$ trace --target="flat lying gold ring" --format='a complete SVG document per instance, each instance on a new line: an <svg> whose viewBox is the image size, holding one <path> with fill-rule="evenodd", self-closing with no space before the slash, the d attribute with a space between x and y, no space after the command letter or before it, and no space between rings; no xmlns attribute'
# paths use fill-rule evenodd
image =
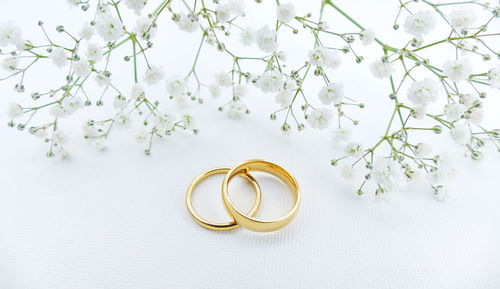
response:
<svg viewBox="0 0 500 289"><path fill-rule="evenodd" d="M206 171L201 174L193 180L187 190L186 197L186 205L191 216L197 223L204 227L208 229L222 231L231 230L239 227L239 226L233 217L231 221L223 223L218 223L209 221L201 217L194 209L192 205L191 198L193 192L196 186L203 180L211 176L218 174L225 174L230 171L231 167L218 167ZM253 176L245 172L242 172L241 176L249 182L252 186L256 194L256 198L252 207L248 213L248 215L253 216L255 215L260 205L261 199L261 191L259 185Z"/></svg>
<svg viewBox="0 0 500 289"><path fill-rule="evenodd" d="M250 230L261 232L268 232L277 230L282 228L291 222L297 212L301 199L299 186L295 178L287 171L281 167L273 163L263 160L250 160L239 164L231 169L225 176L222 187L222 193L225 206L229 214L232 215L238 224ZM228 185L231 179L238 174L251 172L249 171L262 171L276 176L286 184L293 194L295 198L294 204L290 212L280 218L273 220L262 220L255 218L251 215L246 215L236 208L229 198L228 189Z"/></svg>

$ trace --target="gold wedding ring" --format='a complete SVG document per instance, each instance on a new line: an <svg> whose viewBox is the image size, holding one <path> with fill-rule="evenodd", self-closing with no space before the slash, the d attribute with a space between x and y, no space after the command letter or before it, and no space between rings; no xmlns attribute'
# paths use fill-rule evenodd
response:
<svg viewBox="0 0 500 289"><path fill-rule="evenodd" d="M230 230L241 226L253 231L262 232L269 232L281 229L292 221L296 214L300 203L301 198L299 186L297 180L286 170L280 166L268 161L255 159L247 161L241 163L232 168L226 167L220 167L206 171L193 180L187 191L186 198L186 203L189 213L196 222L207 229L216 230ZM270 220L265 220L254 217L260 205L261 192L258 183L248 172L257 171L272 174L284 182L292 193L295 200L291 210L285 215L276 219ZM191 202L191 196L194 189L202 180L213 175L226 173L222 186L222 197L226 210L233 219L233 221L225 223L216 223L208 221L199 216L193 208ZM228 187L230 181L236 176L241 176L248 180L253 187L256 193L256 199L252 208L249 212L245 214L234 205L229 197Z"/></svg>
<svg viewBox="0 0 500 289"><path fill-rule="evenodd" d="M206 220L199 215L194 209L192 205L191 199L193 191L200 182L209 177L218 174L225 174L230 171L231 167L218 167L206 171L202 173L193 180L188 188L186 196L186 205L190 214L195 221L202 226L208 229L222 231L235 229L239 226L234 219L231 221L223 223L218 223ZM252 207L248 213L248 215L253 216L255 215L260 205L261 199L261 191L259 186L257 182L254 177L246 173L240 175L249 182L252 186L256 194L256 198Z"/></svg>

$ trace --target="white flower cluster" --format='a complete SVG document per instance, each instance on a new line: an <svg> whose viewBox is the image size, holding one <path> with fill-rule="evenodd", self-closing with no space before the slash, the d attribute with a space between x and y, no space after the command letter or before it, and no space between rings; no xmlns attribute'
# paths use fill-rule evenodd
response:
<svg viewBox="0 0 500 289"><path fill-rule="evenodd" d="M46 43L35 43L23 38L20 28L12 21L0 23L1 68L8 74L0 79L16 79L15 92L24 93L29 91L34 104L11 102L7 107L8 126L28 131L51 145L47 155L69 156L65 148L68 137L58 124L78 112L84 115L89 108L98 109L109 104L114 111L102 120L90 119L82 126L84 135L99 151L106 148L106 140L115 128L136 129L135 140L148 146L145 151L149 155L153 139L166 137L179 130L186 130L197 134L195 118L188 112L193 103L202 103L206 94L226 101L217 108L233 119L239 119L250 112L252 98L247 96L255 89L275 100L277 109L270 113L270 120L279 120L282 133L286 135L309 128L332 133L332 152L341 155L331 161L332 165L340 164L340 175L349 180L361 178L361 185L356 191L359 196L372 189L378 197L403 188L405 183L420 181L425 174L435 196L442 200L450 196L449 183L455 171L453 159L441 152L433 153L435 146L444 147L433 135L444 133L474 160L482 159L482 149L487 143L500 144L500 130L487 128L483 122L488 94L497 94L500 87L500 65L491 54L500 55L498 48L488 42L499 33L500 9L482 0L440 4L426 1L402 1L392 28L398 31L400 22L403 26L398 35L404 45L394 46L375 31L352 17L338 6L340 1L317 1L319 14L315 15L298 11L293 3L276 2L271 18L252 23L240 21L247 13L246 5L261 5L239 0L201 1L189 2L162 0L155 9L148 0L98 1L69 1L70 5L91 13L80 30L73 34L61 24L54 29L68 39L60 43L51 39L51 33L39 22ZM352 87L340 81L339 74L350 71L348 64L369 70L376 80L386 84L392 113L389 117L372 118L376 128L389 119L379 138L370 145L365 145L366 139L355 139L358 122L354 110L366 107L352 96ZM201 38L187 72L177 67L175 73L165 73L168 64L152 57L153 43L161 33L159 23L176 27ZM41 91L25 86L24 77L35 63L48 61L65 74L51 91ZM213 48L232 65L215 62L213 79L202 79L200 59L204 57L203 51ZM330 17L340 17L353 24L351 31L344 31L325 22ZM282 40L293 36L293 41L310 43L307 50L299 54ZM117 87L117 80L127 73L135 80L129 87ZM128 63L129 71L115 71L113 57ZM149 94L149 87L157 85L165 89L165 96ZM369 50L378 55L365 66L364 53ZM36 123L39 110L47 110L50 118ZM102 92L96 94L87 89L88 83L95 83ZM385 97L387 92L369 91L373 97ZM437 47L448 52L439 54L432 52ZM125 9L134 13L120 13ZM482 60L486 65L476 65ZM237 50L245 45L245 51Z"/></svg>

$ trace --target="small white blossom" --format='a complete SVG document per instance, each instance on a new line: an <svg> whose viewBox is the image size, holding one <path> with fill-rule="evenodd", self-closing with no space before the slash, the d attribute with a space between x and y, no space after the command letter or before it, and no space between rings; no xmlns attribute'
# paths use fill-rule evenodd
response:
<svg viewBox="0 0 500 289"><path fill-rule="evenodd" d="M216 98L220 97L221 93L221 90L219 85L213 83L211 84L210 84L208 88L210 93L212 96L212 97Z"/></svg>
<svg viewBox="0 0 500 289"><path fill-rule="evenodd" d="M73 97L68 97L64 98L62 102L61 101L61 106L64 110L65 115L70 115L72 114L84 106L82 101L80 97L72 96Z"/></svg>
<svg viewBox="0 0 500 289"><path fill-rule="evenodd" d="M420 11L416 13L407 17L405 21L404 26L406 32L415 36L421 36L426 34L430 32L435 26L435 22L434 13L430 11Z"/></svg>
<svg viewBox="0 0 500 289"><path fill-rule="evenodd" d="M326 48L326 47L321 46L317 48L316 49L309 52L309 62L313 65L333 69L339 66L341 62L340 58L335 50Z"/></svg>
<svg viewBox="0 0 500 289"><path fill-rule="evenodd" d="M237 0L232 0L227 3L231 9L231 13L237 16L244 16L245 14L245 1Z"/></svg>
<svg viewBox="0 0 500 289"><path fill-rule="evenodd" d="M215 74L215 82L220 86L224 87L228 87L232 85L232 79L229 73L226 73L222 71L218 72L220 73Z"/></svg>
<svg viewBox="0 0 500 289"><path fill-rule="evenodd" d="M416 104L424 106L436 101L439 95L439 87L437 82L428 78L421 81L415 82L409 87L407 94L409 100Z"/></svg>
<svg viewBox="0 0 500 289"><path fill-rule="evenodd" d="M455 164L454 160L451 156L446 153L442 153L437 159L437 166L436 170L431 171L430 177L430 181L435 185L444 185L451 181L455 178L456 174Z"/></svg>
<svg viewBox="0 0 500 289"><path fill-rule="evenodd" d="M109 15L103 15L96 20L96 30L98 34L102 37L102 39L108 42L113 42L117 40L122 36L124 32L123 25L120 20L116 17Z"/></svg>
<svg viewBox="0 0 500 289"><path fill-rule="evenodd" d="M374 41L375 37L375 33L373 29L365 29L367 30L362 30L359 35L361 42L362 40L363 45L368 45L372 43Z"/></svg>
<svg viewBox="0 0 500 289"><path fill-rule="evenodd" d="M334 83L332 82L326 86L321 89L319 93L319 98L321 102L325 105L333 104L337 104L341 102L344 95L343 85L338 83Z"/></svg>
<svg viewBox="0 0 500 289"><path fill-rule="evenodd" d="M472 71L472 67L468 59L460 59L456 60L449 60L444 63L443 67L443 71L446 76L453 82L457 82L468 79Z"/></svg>
<svg viewBox="0 0 500 289"><path fill-rule="evenodd" d="M66 116L66 111L60 104L56 104L56 105L51 106L49 110L49 114L54 117L57 118Z"/></svg>
<svg viewBox="0 0 500 289"><path fill-rule="evenodd" d="M333 132L333 140L335 144L339 144L347 142L351 137L352 132L351 128L345 125L341 126L343 127L337 127Z"/></svg>
<svg viewBox="0 0 500 289"><path fill-rule="evenodd" d="M67 57L66 53L64 49L60 47L54 47L50 53L49 57L56 66L60 67L64 66L67 62Z"/></svg>
<svg viewBox="0 0 500 289"><path fill-rule="evenodd" d="M11 56L8 57L4 58L2 63L2 67L4 70L11 71L16 70L19 64L19 59Z"/></svg>
<svg viewBox="0 0 500 289"><path fill-rule="evenodd" d="M231 19L232 8L230 5L226 4L221 4L223 5L218 5L218 6L215 11L216 16L219 23L223 23L226 22Z"/></svg>
<svg viewBox="0 0 500 289"><path fill-rule="evenodd" d="M199 25L197 17L191 14L187 15L186 14L182 12L179 16L179 21L177 22L179 29L189 32L195 32L199 27Z"/></svg>
<svg viewBox="0 0 500 289"><path fill-rule="evenodd" d="M132 10L138 15L140 15L142 10L147 3L147 0L124 0L124 3L126 7Z"/></svg>
<svg viewBox="0 0 500 289"><path fill-rule="evenodd" d="M479 98L474 95L470 94L460 94L459 99L461 104L462 102L467 108L471 108L478 100L479 102Z"/></svg>
<svg viewBox="0 0 500 289"><path fill-rule="evenodd" d="M424 105L419 104L415 105L411 112L411 115L415 118L421 120L425 118L427 111L427 105Z"/></svg>
<svg viewBox="0 0 500 289"><path fill-rule="evenodd" d="M183 114L181 121L185 129L189 129L191 130L195 128L195 121L192 115L185 114L184 116Z"/></svg>
<svg viewBox="0 0 500 289"><path fill-rule="evenodd" d="M163 79L165 75L162 69L153 65L148 69L146 71L143 78L145 82L149 85L153 85L158 83L159 82Z"/></svg>
<svg viewBox="0 0 500 289"><path fill-rule="evenodd" d="M70 4L72 6L77 6L79 5L81 1L79 0L67 0L68 4Z"/></svg>
<svg viewBox="0 0 500 289"><path fill-rule="evenodd" d="M281 74L277 71L271 71L267 70L257 81L256 84L263 92L268 93L274 93L281 89L283 86L284 82Z"/></svg>
<svg viewBox="0 0 500 289"><path fill-rule="evenodd" d="M244 97L247 93L247 87L243 85L235 85L233 89L235 97L240 98Z"/></svg>
<svg viewBox="0 0 500 289"><path fill-rule="evenodd" d="M349 155L353 157L360 157L363 155L364 151L364 150L361 144L360 143L350 142L352 143L348 143L344 148L344 151Z"/></svg>
<svg viewBox="0 0 500 289"><path fill-rule="evenodd" d="M23 116L23 111L22 107L18 104L13 102L10 102L7 107L7 115L10 119L14 119Z"/></svg>
<svg viewBox="0 0 500 289"><path fill-rule="evenodd" d="M469 143L471 138L471 134L470 130L468 126L464 124L454 124L454 127L451 128L450 133L450 134L452 138L456 143L464 145L465 144Z"/></svg>
<svg viewBox="0 0 500 289"><path fill-rule="evenodd" d="M114 119L114 123L116 124L118 128L126 128L130 126L131 120L128 114L123 113L119 113Z"/></svg>
<svg viewBox="0 0 500 289"><path fill-rule="evenodd" d="M40 128L38 128L34 133L35 136L39 138L43 138L42 139L47 137L48 136L48 132L46 128L44 127Z"/></svg>
<svg viewBox="0 0 500 289"><path fill-rule="evenodd" d="M103 58L103 54L102 49L98 44L92 43L88 43L87 46L87 58L95 62L99 61Z"/></svg>
<svg viewBox="0 0 500 289"><path fill-rule="evenodd" d="M282 89L277 93L275 97L275 101L280 104L281 107L284 107L289 106L295 94L295 92L287 89Z"/></svg>
<svg viewBox="0 0 500 289"><path fill-rule="evenodd" d="M475 108L477 109L473 109L468 115L468 121L472 123L477 125L481 124L484 118L484 110L480 108Z"/></svg>
<svg viewBox="0 0 500 289"><path fill-rule="evenodd" d="M152 38L156 35L157 28L156 25L153 25L153 19L148 17L142 17L137 20L136 25L134 29L134 31L140 38L144 40L148 40Z"/></svg>
<svg viewBox="0 0 500 289"><path fill-rule="evenodd" d="M91 71L90 69L90 65L87 59L83 58L82 58L77 61L73 62L72 65L73 71L74 71L76 76L81 77L87 76Z"/></svg>
<svg viewBox="0 0 500 289"><path fill-rule="evenodd" d="M59 144L64 144L67 142L68 138L67 136L62 130L58 129L57 130L53 132L51 138L54 143Z"/></svg>
<svg viewBox="0 0 500 289"><path fill-rule="evenodd" d="M147 138L148 140L149 133L145 130L143 130L138 133L137 132L136 138L135 138L138 143L142 143L146 142Z"/></svg>
<svg viewBox="0 0 500 289"><path fill-rule="evenodd" d="M292 3L284 4L280 3L278 7L276 9L276 16L279 21L287 23L288 22L292 20L296 15L295 7Z"/></svg>
<svg viewBox="0 0 500 289"><path fill-rule="evenodd" d="M416 145L415 152L419 157L429 157L432 152L432 147L429 145L425 143L419 143Z"/></svg>
<svg viewBox="0 0 500 289"><path fill-rule="evenodd" d="M394 71L394 68L392 63L388 61L384 61L380 58L373 62L370 66L371 71L376 78L386 78L390 76Z"/></svg>
<svg viewBox="0 0 500 289"><path fill-rule="evenodd" d="M93 125L89 125L88 121L87 123L86 121L82 126L82 130L85 137L92 138L99 136L101 134L97 128Z"/></svg>
<svg viewBox="0 0 500 289"><path fill-rule="evenodd" d="M96 150L101 151L103 151L107 149L107 146L105 140L101 138L102 139L96 139L93 144L96 149Z"/></svg>
<svg viewBox="0 0 500 289"><path fill-rule="evenodd" d="M111 82L111 78L107 73L101 72L100 73L96 73L95 78L96 83L100 86L106 86L110 84Z"/></svg>
<svg viewBox="0 0 500 289"><path fill-rule="evenodd" d="M452 10L449 16L451 24L455 27L458 28L462 28L469 27L473 25L476 19L476 16L473 10L468 7L463 7Z"/></svg>
<svg viewBox="0 0 500 289"><path fill-rule="evenodd" d="M90 40L93 37L94 33L94 27L90 25L86 24L80 29L78 36L86 40Z"/></svg>
<svg viewBox="0 0 500 289"><path fill-rule="evenodd" d="M464 104L458 103L450 103L444 106L444 114L447 119L451 121L455 121L460 119L464 114L467 109L467 108Z"/></svg>
<svg viewBox="0 0 500 289"><path fill-rule="evenodd" d="M184 78L179 75L175 75L167 79L167 90L171 96L175 97L184 95L187 89L186 83Z"/></svg>
<svg viewBox="0 0 500 289"><path fill-rule="evenodd" d="M276 37L276 31L270 29L267 25L259 29L256 33L256 42L258 47L265 52L272 52L277 48Z"/></svg>
<svg viewBox="0 0 500 289"><path fill-rule="evenodd" d="M340 167L340 173L343 179L344 178L346 180L351 180L356 179L356 178L358 175L358 171L353 168L353 166L349 165L344 166Z"/></svg>
<svg viewBox="0 0 500 289"><path fill-rule="evenodd" d="M163 135L168 131L172 130L174 128L175 124L175 117L171 112L164 110L160 110L157 114L157 115L154 122L155 122L156 127L157 131L158 134Z"/></svg>
<svg viewBox="0 0 500 289"><path fill-rule="evenodd" d="M130 97L131 99L136 100L143 98L145 96L145 92L143 86L137 83L133 85L131 90Z"/></svg>
<svg viewBox="0 0 500 289"><path fill-rule="evenodd" d="M451 197L451 191L448 185L445 186L440 185L438 186L434 186L434 195L438 201L445 201L450 199Z"/></svg>
<svg viewBox="0 0 500 289"><path fill-rule="evenodd" d="M392 191L396 190L401 187L404 180L404 176L401 169L399 163L389 159L379 159L374 162L373 167L371 174L376 182L384 189L388 191Z"/></svg>
<svg viewBox="0 0 500 289"><path fill-rule="evenodd" d="M241 118L244 113L245 113L246 109L244 105L241 102L237 101L233 101L229 103L229 107L227 111L227 115L231 118L236 119Z"/></svg>
<svg viewBox="0 0 500 289"><path fill-rule="evenodd" d="M311 127L321 129L327 128L331 119L333 115L333 114L330 110L326 109L315 109L310 112L307 117L308 122L310 123Z"/></svg>
<svg viewBox="0 0 500 289"><path fill-rule="evenodd" d="M123 109L127 108L128 104L128 103L127 99L123 96L121 95L117 95L114 99L113 103L113 107L116 109Z"/></svg>
<svg viewBox="0 0 500 289"><path fill-rule="evenodd" d="M253 44L255 40L255 32L251 27L247 27L241 31L239 35L240 37L241 43L246 46L249 46Z"/></svg>
<svg viewBox="0 0 500 289"><path fill-rule="evenodd" d="M9 44L15 44L17 41L21 36L21 30L13 21L9 21L5 23L0 23L0 46L5 46Z"/></svg>
<svg viewBox="0 0 500 289"><path fill-rule="evenodd" d="M492 87L500 89L500 65L497 65L497 66L491 69L488 73L489 83Z"/></svg>

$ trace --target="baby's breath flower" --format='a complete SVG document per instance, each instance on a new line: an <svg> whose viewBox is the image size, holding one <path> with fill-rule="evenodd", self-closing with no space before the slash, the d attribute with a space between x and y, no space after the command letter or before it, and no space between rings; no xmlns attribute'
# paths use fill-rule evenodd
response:
<svg viewBox="0 0 500 289"><path fill-rule="evenodd" d="M127 99L124 96L120 95L116 95L113 102L113 107L116 109L123 109L127 108L128 104L128 103Z"/></svg>
<svg viewBox="0 0 500 289"><path fill-rule="evenodd" d="M84 24L84 25L79 32L78 36L86 40L90 40L93 37L94 33L94 27L90 25L86 24Z"/></svg>
<svg viewBox="0 0 500 289"><path fill-rule="evenodd" d="M435 21L434 14L430 11L420 11L411 15L407 16L404 25L406 32L415 36L420 36L424 35L428 33L433 29L435 25Z"/></svg>
<svg viewBox="0 0 500 289"><path fill-rule="evenodd" d="M2 64L2 68L8 71L16 70L19 64L19 59L11 56L3 59Z"/></svg>
<svg viewBox="0 0 500 289"><path fill-rule="evenodd" d="M336 51L322 46L321 46L317 48L316 49L309 52L309 61L312 65L329 68L333 69L339 66L341 61Z"/></svg>
<svg viewBox="0 0 500 289"><path fill-rule="evenodd" d="M105 140L101 138L102 139L96 139L93 144L94 144L95 149L99 151L103 151L107 149L107 146Z"/></svg>
<svg viewBox="0 0 500 289"><path fill-rule="evenodd" d="M275 97L275 101L280 104L281 107L284 107L289 106L294 96L294 91L293 91L286 89L282 89L277 93Z"/></svg>
<svg viewBox="0 0 500 289"><path fill-rule="evenodd" d="M249 46L253 44L255 40L255 32L251 27L247 27L241 31L239 35L240 37L241 43L246 46Z"/></svg>
<svg viewBox="0 0 500 289"><path fill-rule="evenodd" d="M468 7L463 6L463 7L452 10L449 16L452 25L457 28L463 28L472 26L476 20L476 16L473 10Z"/></svg>
<svg viewBox="0 0 500 289"><path fill-rule="evenodd" d="M0 46L5 46L9 44L15 44L17 41L21 36L21 30L13 21L9 21L5 23L0 23Z"/></svg>
<svg viewBox="0 0 500 289"><path fill-rule="evenodd" d="M344 125L344 126L341 127L337 127L333 132L333 140L336 145L344 143L350 140L352 133L350 128Z"/></svg>
<svg viewBox="0 0 500 289"><path fill-rule="evenodd" d="M344 179L349 181L355 179L358 175L358 171L353 168L354 167L350 165L340 166L340 173L341 175Z"/></svg>
<svg viewBox="0 0 500 289"><path fill-rule="evenodd" d="M362 30L359 35L360 39L364 45L368 45L372 43L374 41L375 37L375 33L373 29L369 28L370 29Z"/></svg>
<svg viewBox="0 0 500 289"><path fill-rule="evenodd" d="M52 141L57 144L64 144L67 142L68 138L67 136L62 130L58 129L54 131L53 132L51 136Z"/></svg>
<svg viewBox="0 0 500 289"><path fill-rule="evenodd" d="M269 29L267 25L265 26L264 26L256 32L256 37L255 35L256 42L258 47L265 52L269 52L268 53L272 52L277 48L277 44L275 39L276 37L276 32L277 31Z"/></svg>
<svg viewBox="0 0 500 289"><path fill-rule="evenodd" d="M276 92L283 87L284 82L281 74L277 71L267 71L257 80L256 84L263 92L268 93L274 93Z"/></svg>
<svg viewBox="0 0 500 289"><path fill-rule="evenodd" d="M226 22L231 19L231 14L232 10L230 5L226 4L221 4L223 5L218 5L218 6L215 11L215 12L217 19L218 22L222 23Z"/></svg>
<svg viewBox="0 0 500 289"><path fill-rule="evenodd" d="M356 157L360 157L363 155L363 151L364 151L361 144L359 143L353 142L349 142L351 143L346 144L344 148L344 150L349 156Z"/></svg>
<svg viewBox="0 0 500 289"><path fill-rule="evenodd" d="M343 85L338 83L334 83L332 82L326 86L321 89L319 93L319 98L321 102L325 105L333 104L337 104L341 102L344 95Z"/></svg>
<svg viewBox="0 0 500 289"><path fill-rule="evenodd" d="M224 87L228 87L232 85L232 80L230 74L220 71L219 73L215 74L215 82L220 86Z"/></svg>
<svg viewBox="0 0 500 289"><path fill-rule="evenodd" d="M134 84L132 87L130 95L130 98L134 100L140 99L144 97L145 96L145 92L143 86L140 84Z"/></svg>
<svg viewBox="0 0 500 289"><path fill-rule="evenodd" d="M173 129L175 124L175 118L174 114L170 112L163 109L161 109L157 114L154 120L157 130L160 135L164 135L167 131L169 131Z"/></svg>
<svg viewBox="0 0 500 289"><path fill-rule="evenodd" d="M198 30L199 26L199 25L197 17L191 14L187 15L185 13L181 12L179 15L179 19L177 23L179 28L180 29L184 31L190 32L194 32Z"/></svg>
<svg viewBox="0 0 500 289"><path fill-rule="evenodd" d="M61 67L65 65L66 65L68 56L66 54L65 49L58 47L54 47L50 53L49 57L56 66Z"/></svg>
<svg viewBox="0 0 500 289"><path fill-rule="evenodd" d="M444 63L443 67L443 71L446 76L453 82L457 82L468 79L472 71L472 67L468 59L459 59L455 60L449 60Z"/></svg>
<svg viewBox="0 0 500 289"><path fill-rule="evenodd" d="M144 7L147 3L149 1L145 0L124 0L124 3L126 7L134 11L137 15L140 15L141 12Z"/></svg>
<svg viewBox="0 0 500 289"><path fill-rule="evenodd" d="M181 121L185 129L187 129L191 130L195 128L195 121L192 115L186 114L184 114L181 119Z"/></svg>
<svg viewBox="0 0 500 289"><path fill-rule="evenodd" d="M498 88L500 89L500 65L497 65L497 66L488 71L489 84L493 87Z"/></svg>
<svg viewBox="0 0 500 289"><path fill-rule="evenodd" d="M227 114L230 118L237 119L242 117L246 109L245 108L243 104L239 101L233 101L229 103L229 107L227 111Z"/></svg>
<svg viewBox="0 0 500 289"><path fill-rule="evenodd" d="M185 84L185 79L180 75L174 75L167 79L166 86L167 90L171 96L175 97L184 95L187 89L186 82Z"/></svg>
<svg viewBox="0 0 500 289"><path fill-rule="evenodd" d="M137 133L135 138L138 143L142 143L146 142L146 141L148 138L148 132L146 130L142 130L138 133Z"/></svg>
<svg viewBox="0 0 500 289"><path fill-rule="evenodd" d="M476 109L473 109L467 116L468 121L472 123L477 125L481 124L484 118L484 110L480 108Z"/></svg>
<svg viewBox="0 0 500 289"><path fill-rule="evenodd" d="M10 102L7 107L7 114L8 118L13 119L23 116L23 111L22 107L18 104L13 102Z"/></svg>
<svg viewBox="0 0 500 289"><path fill-rule="evenodd" d="M153 85L158 83L163 79L165 75L162 68L153 65L146 70L143 78L145 82L149 85Z"/></svg>
<svg viewBox="0 0 500 289"><path fill-rule="evenodd" d="M308 116L307 119L311 126L311 127L320 129L324 129L328 127L330 121L333 115L332 111L324 108L322 109L316 109L311 111Z"/></svg>
<svg viewBox="0 0 500 289"><path fill-rule="evenodd" d="M102 49L98 44L92 43L88 43L87 46L87 56L89 60L91 60L95 62L99 61L103 58L103 54Z"/></svg>
<svg viewBox="0 0 500 289"><path fill-rule="evenodd" d="M120 20L116 17L109 15L104 15L97 18L96 23L96 30L99 35L104 40L108 42L113 42L117 40L124 34L123 25Z"/></svg>
<svg viewBox="0 0 500 289"><path fill-rule="evenodd" d="M471 136L470 130L468 126L464 124L460 123L456 123L451 129L450 131L450 135L455 142L462 145L466 144L470 142Z"/></svg>
<svg viewBox="0 0 500 289"><path fill-rule="evenodd" d="M139 37L140 38L144 40L148 40L152 38L156 35L156 31L157 29L156 25L153 25L153 19L148 17L140 17L137 21L135 26L134 31Z"/></svg>
<svg viewBox="0 0 500 289"><path fill-rule="evenodd" d="M126 128L130 126L132 120L130 119L129 115L121 112L115 116L114 121L118 128Z"/></svg>
<svg viewBox="0 0 500 289"><path fill-rule="evenodd" d="M109 74L104 72L99 72L101 73L96 73L95 77L96 83L100 86L106 86L110 84L111 82L111 78Z"/></svg>
<svg viewBox="0 0 500 289"><path fill-rule="evenodd" d="M247 93L247 87L243 85L237 85L235 86L234 87L234 95L235 97L240 98L244 97Z"/></svg>
<svg viewBox="0 0 500 289"><path fill-rule="evenodd" d="M439 95L439 87L437 82L431 79L425 79L421 81L414 82L408 90L408 99L414 103L420 105L424 106L436 101Z"/></svg>
<svg viewBox="0 0 500 289"><path fill-rule="evenodd" d="M72 67L74 72L75 72L75 75L79 77L83 77L87 75L91 72L90 67L90 65L87 59L83 58L80 59L72 63Z"/></svg>
<svg viewBox="0 0 500 289"><path fill-rule="evenodd" d="M276 16L279 21L284 22L286 23L290 21L294 18L296 14L294 5L290 3L286 4L280 3L276 9Z"/></svg>
<svg viewBox="0 0 500 289"><path fill-rule="evenodd" d="M390 76L394 71L394 68L392 63L388 61L384 61L384 60L380 58L373 62L370 66L371 71L376 78L386 78Z"/></svg>
<svg viewBox="0 0 500 289"><path fill-rule="evenodd" d="M208 88L210 93L212 96L212 97L216 98L220 97L221 93L221 90L218 84L213 83L211 84L210 84Z"/></svg>
<svg viewBox="0 0 500 289"><path fill-rule="evenodd" d="M373 165L373 169L371 174L376 182L384 189L388 191L392 191L396 190L401 187L404 180L404 176L400 167L399 163L396 162L390 159L377 159Z"/></svg>
<svg viewBox="0 0 500 289"><path fill-rule="evenodd" d="M445 117L449 120L453 121L458 120L462 117L467 109L468 108L464 105L460 103L450 103L446 105L445 104L444 111Z"/></svg>

